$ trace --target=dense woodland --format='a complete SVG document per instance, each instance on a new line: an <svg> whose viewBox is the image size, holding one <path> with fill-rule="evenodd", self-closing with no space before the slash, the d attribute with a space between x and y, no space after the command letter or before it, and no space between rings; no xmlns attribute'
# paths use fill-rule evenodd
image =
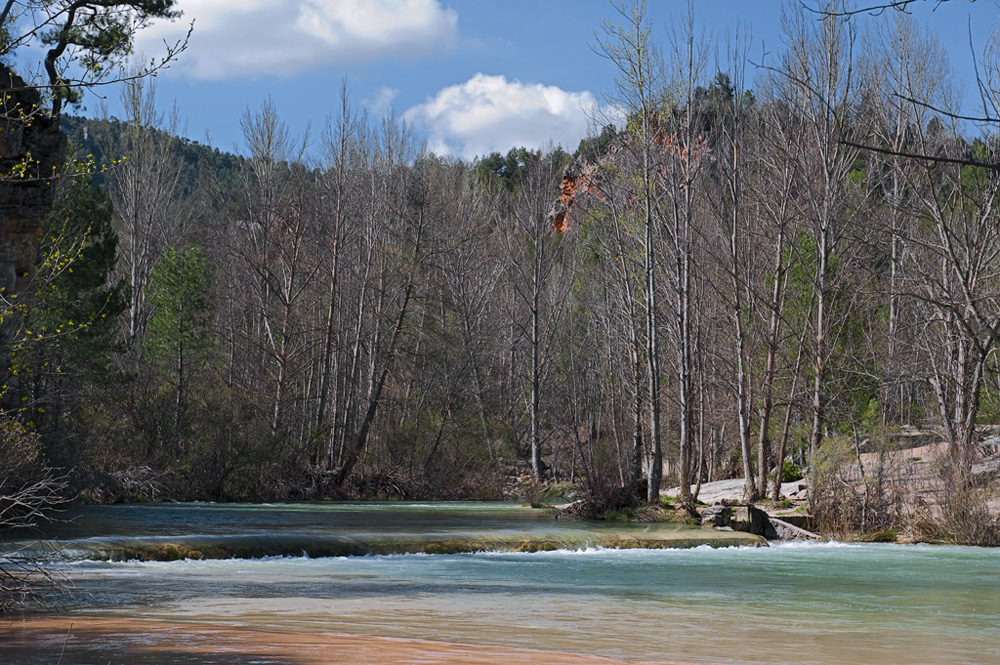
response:
<svg viewBox="0 0 1000 665"><path fill-rule="evenodd" d="M785 46L772 69L751 66L745 42L702 43L694 19L679 20L672 40L651 31L641 10L626 9L596 34L595 49L618 67L615 116L596 120L594 135L575 148L515 149L469 162L428 154L398 117L370 117L355 107L345 86L320 136L293 137L269 101L242 115L245 155L235 156L175 137L177 123L156 113L154 81L140 78L125 86L126 119L62 118L76 155L47 225L39 270L5 333L9 342L2 406L34 434L48 466L64 470L73 489L89 500L262 500L336 498L498 498L556 481L574 482L596 513L658 500L660 487L681 486L680 504L693 510L699 482L745 476L748 498L778 497L776 477L811 472L815 497L823 498L822 471L838 460L889 447L903 425L938 432L947 443L945 510L993 519L970 469L980 458L983 427L1000 422L1000 374L995 350L1000 332L1000 237L997 139L948 113L957 107L945 51L904 14L823 19L790 2L784 27ZM857 506L858 528L878 528L894 502L876 483ZM999 70L986 70L983 91L997 90ZM830 484L828 500L859 501Z"/></svg>

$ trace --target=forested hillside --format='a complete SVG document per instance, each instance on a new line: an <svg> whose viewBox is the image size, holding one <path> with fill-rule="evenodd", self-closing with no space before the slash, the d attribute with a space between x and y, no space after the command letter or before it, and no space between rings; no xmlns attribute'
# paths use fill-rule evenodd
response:
<svg viewBox="0 0 1000 665"><path fill-rule="evenodd" d="M894 12L864 26L799 12L786 23L787 49L776 68L750 72L737 47L723 64L709 63L692 32L662 58L641 12L605 29L596 47L620 69L616 116L579 145L540 151L519 148L467 162L426 153L398 118L372 118L355 109L346 90L321 138L292 137L271 103L250 110L240 119L247 153L240 157L175 137L154 109L152 81L130 82L128 119L62 118L83 174L59 179L59 204L48 220L42 253L45 274L12 338L2 400L40 437L49 464L66 470L83 497L101 501L162 499L501 498L521 479L574 481L596 512L658 501L660 487L681 486L681 503L693 511L699 482L745 476L749 498L777 497L781 474L811 473L815 501L861 529L903 519L887 482L892 468L867 469L860 485L842 488L835 471L867 454L891 449L903 427L935 432L946 442L944 511L991 518L975 467L983 458L983 428L998 423L1000 375L994 352L1000 331L1000 237L996 139L952 118L947 61L934 39Z"/></svg>

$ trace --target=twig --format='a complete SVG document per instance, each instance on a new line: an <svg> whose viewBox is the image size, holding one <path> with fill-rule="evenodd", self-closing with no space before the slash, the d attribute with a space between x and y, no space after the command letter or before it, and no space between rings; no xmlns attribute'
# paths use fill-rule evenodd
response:
<svg viewBox="0 0 1000 665"><path fill-rule="evenodd" d="M71 622L67 630L67 632L58 661L57 660L57 665L61 665L65 652L68 641L69 640L73 624Z"/></svg>
<svg viewBox="0 0 1000 665"><path fill-rule="evenodd" d="M863 13L870 13L876 16L883 14L888 9L906 12L909 6L918 0L893 0L880 3L857 9L851 9L839 11L834 11L815 9L801 0L802 7L813 13L822 15L824 17L844 17L848 18ZM936 11L939 6L948 0L936 0L934 10L931 11Z"/></svg>
<svg viewBox="0 0 1000 665"><path fill-rule="evenodd" d="M840 140L839 143L846 146L872 152L918 160L936 162L949 163L967 166L974 166L996 171L1000 171L1000 163L991 163L968 159L913 153L857 143L846 140Z"/></svg>

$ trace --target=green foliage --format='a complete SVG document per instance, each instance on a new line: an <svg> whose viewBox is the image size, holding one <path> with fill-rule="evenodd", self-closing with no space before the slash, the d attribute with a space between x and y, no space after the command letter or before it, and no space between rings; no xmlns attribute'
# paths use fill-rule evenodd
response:
<svg viewBox="0 0 1000 665"><path fill-rule="evenodd" d="M176 0L122 0L116 3L103 0L78 1L73 3L76 11L64 14L65 18L55 26L41 34L41 43L54 49L76 47L79 51L76 57L83 68L92 73L99 73L111 63L116 63L132 53L132 41L136 31L146 26L154 19L171 19L180 16L180 12L173 9Z"/></svg>
<svg viewBox="0 0 1000 665"><path fill-rule="evenodd" d="M984 425L1000 422L1000 384L995 379L984 381L981 389L979 410L977 418L977 424ZM993 353L985 362L984 377L1000 377L1000 362Z"/></svg>
<svg viewBox="0 0 1000 665"><path fill-rule="evenodd" d="M211 317L209 294L210 277L213 269L201 248L197 244L182 248L173 246L166 249L161 260L153 267L147 292L147 300L155 307L146 339L146 349L154 360L162 361L187 363L190 359L203 358L211 345L209 325Z"/></svg>
<svg viewBox="0 0 1000 665"><path fill-rule="evenodd" d="M708 89L698 87L695 92L695 98L700 101L704 99L719 106L731 104L735 98L735 92L729 74L719 71L716 75Z"/></svg>
<svg viewBox="0 0 1000 665"><path fill-rule="evenodd" d="M198 245L184 247L169 246L152 270L147 290L147 300L155 309L149 321L147 333L142 349L144 358L156 373L155 383L156 391L152 396L152 402L156 407L153 416L152 436L154 449L160 449L166 443L171 456L183 460L188 458L193 440L198 440L197 426L193 428L188 407L192 384L196 391L202 382L199 372L207 367L213 340L209 326L211 319L209 292L212 267ZM205 396L196 400L196 407L206 404Z"/></svg>
<svg viewBox="0 0 1000 665"><path fill-rule="evenodd" d="M67 355L83 364L89 380L104 375L111 346L111 337L115 319L126 307L124 282L108 283L116 264L118 240L111 224L113 212L111 202L105 191L94 186L90 175L73 177L67 184L54 209L45 222L41 253L43 265L54 265L59 269L55 277L47 284L43 308L33 324L37 331L59 331L59 342L67 346Z"/></svg>
<svg viewBox="0 0 1000 665"><path fill-rule="evenodd" d="M620 509L610 510L604 514L603 519L610 522L632 522L638 517L638 511L636 507L625 507Z"/></svg>
<svg viewBox="0 0 1000 665"><path fill-rule="evenodd" d="M179 157L181 164L175 191L179 200L198 199L217 212L222 212L225 200L217 196L218 192L232 191L239 184L242 171L246 162L245 158L181 137L175 137L163 131L146 128L151 133L153 145L158 148L167 144ZM71 148L78 159L92 161L98 168L92 177L96 186L103 187L106 180L104 170L116 161L127 157L128 151L126 141L128 124L115 118L107 120L83 118L71 115L62 115L60 126L70 139Z"/></svg>
<svg viewBox="0 0 1000 665"><path fill-rule="evenodd" d="M700 109L700 121L703 125L705 133L710 136L715 135L719 126L729 122L738 108L746 109L754 105L754 97L750 91L744 91L737 101L737 91L728 73L719 71L708 87L698 86L694 91L693 96L695 106Z"/></svg>
<svg viewBox="0 0 1000 665"><path fill-rule="evenodd" d="M574 159L582 157L590 161L596 161L605 155L610 147L618 138L618 129L612 124L606 124L602 129L599 135L588 137L582 139L573 155Z"/></svg>
<svg viewBox="0 0 1000 665"><path fill-rule="evenodd" d="M783 463L781 481L782 483L793 482L802 479L803 475L800 467L795 464L790 460L785 459Z"/></svg>
<svg viewBox="0 0 1000 665"><path fill-rule="evenodd" d="M104 0L76 1L78 19L71 24L57 25L42 34L42 42L49 46L64 42L84 49L83 64L91 69L100 67L102 62L116 56L128 55L131 51L131 39L136 30L156 18L177 18L181 13L173 8L176 0L122 0L118 2L108 2Z"/></svg>
<svg viewBox="0 0 1000 665"><path fill-rule="evenodd" d="M885 317L884 307L856 299L856 292L861 289L853 279L854 275L836 253L828 255L825 298L827 327L824 372L824 379L828 413L835 429L842 434L853 434L856 428L869 432L881 425L882 410L879 400L882 366L871 366L863 351L871 334ZM819 250L815 237L801 230L788 250L786 261L789 266L784 313L786 321L793 331L811 327L817 301L816 286L819 267ZM782 352L788 365L792 365L800 351L798 337L790 336L785 341ZM812 385L815 370L814 357L815 349L807 347L806 361L802 369L806 385ZM808 335L803 341L814 347L812 338ZM766 278L773 283L773 273Z"/></svg>
<svg viewBox="0 0 1000 665"><path fill-rule="evenodd" d="M877 398L873 397L868 400L869 401L860 414L860 419L862 427L865 432L872 432L881 425L882 407Z"/></svg>
<svg viewBox="0 0 1000 665"><path fill-rule="evenodd" d="M60 116L64 100L74 104L80 100L83 90L122 74L133 52L133 41L137 31L149 26L155 19L172 19L181 15L175 8L176 0L27 0L22 2L8 2L1 8L5 24L0 47L0 56L9 59L25 53L45 53L41 63L48 78L44 93L52 101L52 116ZM144 67L132 72L135 76L149 75L174 57L186 47L186 38L175 44L166 44L166 55L158 63L155 59ZM72 75L64 78L68 69Z"/></svg>
<svg viewBox="0 0 1000 665"><path fill-rule="evenodd" d="M27 293L13 294L8 302L16 303L4 312L4 321L19 330L8 347L9 363L3 389L7 407L18 411L28 424L58 441L61 437L51 430L62 414L73 412L81 386L87 382L99 383L106 380L117 316L124 308L123 287L108 282L116 260L117 239L111 227L112 209L106 193L94 187L88 174L62 180L53 211L44 221L39 264Z"/></svg>
<svg viewBox="0 0 1000 665"><path fill-rule="evenodd" d="M478 182L482 185L494 182L508 192L513 192L518 189L524 178L537 163L542 159L543 155L540 150L533 151L526 148L511 148L505 156L498 152L494 152L489 155L478 160L473 167ZM557 159L563 159L559 155Z"/></svg>

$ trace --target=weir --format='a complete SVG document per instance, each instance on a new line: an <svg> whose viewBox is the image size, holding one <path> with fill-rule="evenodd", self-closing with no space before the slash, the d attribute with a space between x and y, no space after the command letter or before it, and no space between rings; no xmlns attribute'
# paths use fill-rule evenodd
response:
<svg viewBox="0 0 1000 665"><path fill-rule="evenodd" d="M672 523L639 524L588 522L557 522L550 513L504 504L445 504L437 505L380 504L190 505L154 506L93 506L76 508L64 522L52 525L49 532L57 538L10 543L22 556L45 560L172 561L182 559L248 559L279 556L332 557L414 554L452 554L482 552L529 552L594 548L631 549L767 546L766 539L746 533L693 527Z"/></svg>
<svg viewBox="0 0 1000 665"><path fill-rule="evenodd" d="M156 537L152 538L99 538L64 542L44 540L20 550L20 556L49 560L170 561L182 559L244 559L305 556L310 558L418 554L453 554L483 552L532 552L597 548L620 549L675 549L701 547L751 547L768 546L764 538L745 533L681 528L646 528L601 530L589 529L565 529L548 533L455 534L383 535L374 534L346 536L289 534L285 535Z"/></svg>

